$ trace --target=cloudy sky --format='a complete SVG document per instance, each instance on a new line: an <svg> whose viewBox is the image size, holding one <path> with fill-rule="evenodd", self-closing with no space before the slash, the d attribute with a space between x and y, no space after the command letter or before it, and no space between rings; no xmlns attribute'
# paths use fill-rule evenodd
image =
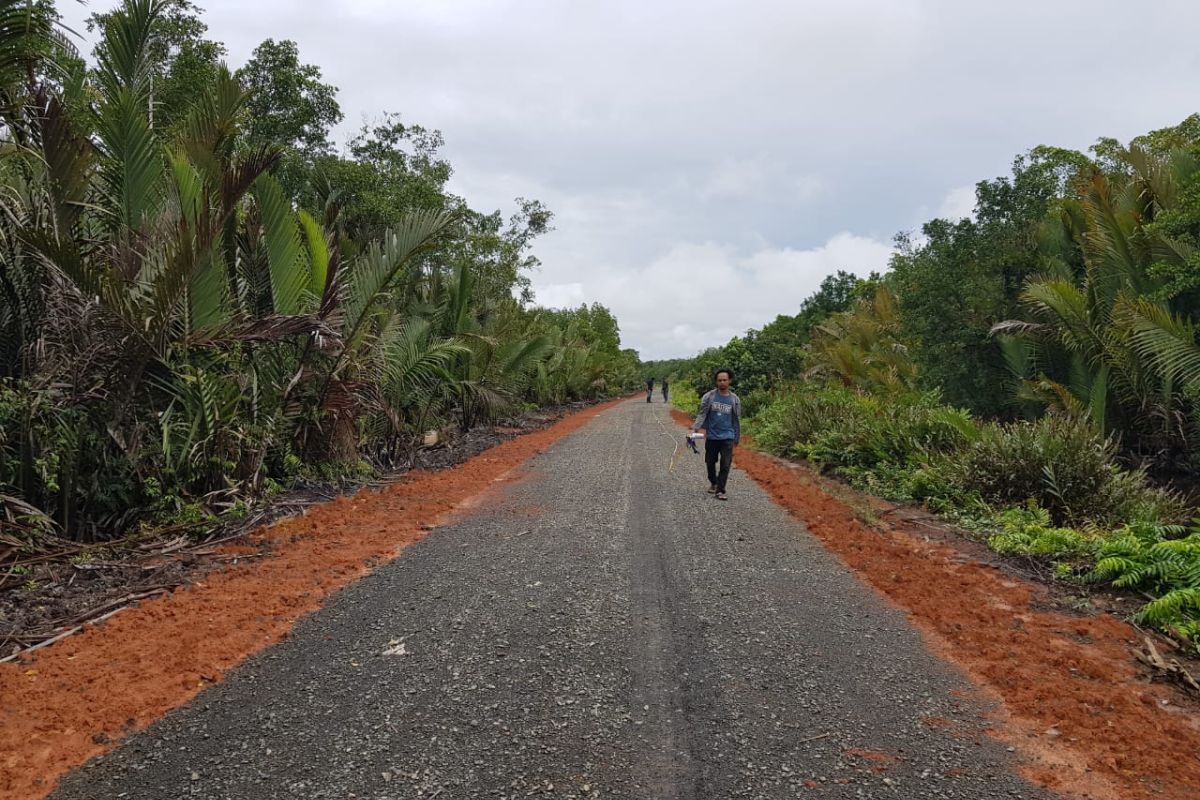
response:
<svg viewBox="0 0 1200 800"><path fill-rule="evenodd" d="M480 210L513 210L515 196L539 198L556 213L555 231L537 242L543 268L532 276L539 303L557 306L601 301L617 313L624 343L650 358L688 355L796 309L826 275L840 268L863 274L886 267L893 235L933 217L969 214L974 182L1006 173L1014 155L1041 143L1084 149L1102 135L1127 139L1200 111L1200 50L1194 45L1200 5L1191 0L1134 4L1104 0L1009 0L1003 3L954 0L745 0L741 2L612 0L200 0L212 38L225 42L235 69L263 38L294 39L304 60L321 66L346 115L339 138L388 110L445 134L446 154L456 170L450 187ZM60 1L67 23L83 32L82 17L115 4L94 0L88 8Z"/></svg>

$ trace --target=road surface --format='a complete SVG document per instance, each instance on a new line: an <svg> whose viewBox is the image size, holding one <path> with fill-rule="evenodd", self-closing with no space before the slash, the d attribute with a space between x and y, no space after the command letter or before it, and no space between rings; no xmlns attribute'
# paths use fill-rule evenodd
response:
<svg viewBox="0 0 1200 800"><path fill-rule="evenodd" d="M1008 749L983 733L985 711L962 676L930 653L902 614L864 585L739 470L731 475L728 503L708 497L700 457L684 452L673 474L667 467L680 433L662 404L631 401L614 407L523 466L521 480L490 492L468 516L433 533L299 623L290 639L252 658L196 700L65 779L54 798L411 799L570 797L674 800L749 798L1047 798L1018 777Z"/></svg>

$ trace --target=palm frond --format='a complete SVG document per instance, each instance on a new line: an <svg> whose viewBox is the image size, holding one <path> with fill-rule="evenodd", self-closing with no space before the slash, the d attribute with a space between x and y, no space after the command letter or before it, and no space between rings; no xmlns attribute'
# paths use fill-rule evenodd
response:
<svg viewBox="0 0 1200 800"><path fill-rule="evenodd" d="M311 315L296 315L290 316L274 315L228 323L222 326L197 331L186 338L187 345L198 347L227 348L248 342L273 343L303 335L319 335L333 338L337 334L328 328L318 317Z"/></svg>
<svg viewBox="0 0 1200 800"><path fill-rule="evenodd" d="M1129 331L1133 347L1140 356L1151 362L1165 379L1176 385L1200 388L1200 326L1173 315L1165 308L1144 298L1125 300L1114 309L1114 320Z"/></svg>
<svg viewBox="0 0 1200 800"><path fill-rule="evenodd" d="M309 291L316 295L324 297L327 281L329 277L330 255L330 250L325 232L312 216L307 211L300 209L297 213L306 241L311 272L309 282Z"/></svg>
<svg viewBox="0 0 1200 800"><path fill-rule="evenodd" d="M122 86L103 102L98 124L101 180L104 193L113 212L114 220L128 230L136 232L160 209L162 197L161 179L164 172L164 154L150 128L143 99Z"/></svg>
<svg viewBox="0 0 1200 800"><path fill-rule="evenodd" d="M1029 334L1039 334L1053 330L1048 326L1044 324L1020 320L1007 320L993 325L989 331L990 335L999 337Z"/></svg>
<svg viewBox="0 0 1200 800"><path fill-rule="evenodd" d="M469 349L463 344L450 340L437 340L432 338L432 327L428 320L417 319L409 322L401 327L396 336L385 346L383 378L385 395L394 403L399 404L410 398L429 391L439 384L450 380L448 369L455 358L469 353Z"/></svg>
<svg viewBox="0 0 1200 800"><path fill-rule="evenodd" d="M497 359L499 371L506 383L528 373L536 362L545 356L550 348L550 341L545 337L538 336L524 341L512 342L501 348Z"/></svg>
<svg viewBox="0 0 1200 800"><path fill-rule="evenodd" d="M239 118L244 109L248 95L225 65L220 65L212 90L202 94L192 106L184 122L180 144L193 162L213 175L219 174L221 161L228 157L238 130Z"/></svg>
<svg viewBox="0 0 1200 800"><path fill-rule="evenodd" d="M102 41L97 49L97 75L102 92L111 98L121 90L126 90L140 101L148 100L151 71L148 49L155 24L169 4L169 0L125 0L121 7L110 15L104 28Z"/></svg>
<svg viewBox="0 0 1200 800"><path fill-rule="evenodd" d="M40 65L56 68L51 44L61 38L55 29L52 15L54 7L28 0L0 0L0 86L15 87L24 84ZM17 109L9 108L10 113Z"/></svg>
<svg viewBox="0 0 1200 800"><path fill-rule="evenodd" d="M1081 353L1090 360L1098 359L1105 349L1103 335L1092 316L1088 297L1078 288L1069 282L1061 280L1030 281L1021 296L1021 301L1038 313L1051 318L1054 322L1063 345L1067 348Z"/></svg>
<svg viewBox="0 0 1200 800"><path fill-rule="evenodd" d="M91 183L96 150L91 141L76 129L62 102L56 98L51 98L41 119L40 142L47 171L47 187L52 201L54 229L59 236L70 236L83 209Z"/></svg>
<svg viewBox="0 0 1200 800"><path fill-rule="evenodd" d="M409 266L412 259L428 246L447 229L453 218L445 212L417 211L408 216L398 225L387 232L382 242L373 245L355 262L350 271L345 301L346 339L349 348L355 348L366 333L366 323L375 306L385 297L399 272Z"/></svg>
<svg viewBox="0 0 1200 800"><path fill-rule="evenodd" d="M255 182L255 196L261 211L267 261L270 277L274 313L293 316L301 311L305 293L309 287L310 273L303 261L303 251L297 221L291 206L278 182L269 174L263 174Z"/></svg>

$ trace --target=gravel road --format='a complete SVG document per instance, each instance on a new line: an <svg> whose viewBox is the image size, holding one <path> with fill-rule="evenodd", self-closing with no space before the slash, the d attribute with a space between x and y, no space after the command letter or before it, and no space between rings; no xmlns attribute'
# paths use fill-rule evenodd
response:
<svg viewBox="0 0 1200 800"><path fill-rule="evenodd" d="M902 614L861 583L736 468L725 504L706 495L701 458L684 451L674 473L667 472L674 445L683 438L662 404L633 401L614 407L522 467L522 480L488 492L470 514L416 544L298 625L289 640L249 660L197 699L66 778L53 798L270 798L368 798L375 800L556 797L673 800L748 798L1049 798L1017 777L1010 752L982 733L984 708L963 678L928 652Z"/></svg>

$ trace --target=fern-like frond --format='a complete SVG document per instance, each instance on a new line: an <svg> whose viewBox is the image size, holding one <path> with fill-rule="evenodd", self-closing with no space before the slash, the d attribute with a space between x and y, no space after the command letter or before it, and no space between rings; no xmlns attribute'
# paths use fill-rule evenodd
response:
<svg viewBox="0 0 1200 800"><path fill-rule="evenodd" d="M452 217L445 212L419 211L409 215L386 233L381 243L374 244L351 267L345 300L346 340L350 349L355 348L366 334L368 317L387 294L398 274L409 265L413 259L441 235L452 221Z"/></svg>
<svg viewBox="0 0 1200 800"><path fill-rule="evenodd" d="M1164 378L1178 385L1200 389L1200 326L1170 313L1165 307L1144 298L1122 300L1114 307L1114 321L1130 332L1131 344L1138 354L1154 365Z"/></svg>

